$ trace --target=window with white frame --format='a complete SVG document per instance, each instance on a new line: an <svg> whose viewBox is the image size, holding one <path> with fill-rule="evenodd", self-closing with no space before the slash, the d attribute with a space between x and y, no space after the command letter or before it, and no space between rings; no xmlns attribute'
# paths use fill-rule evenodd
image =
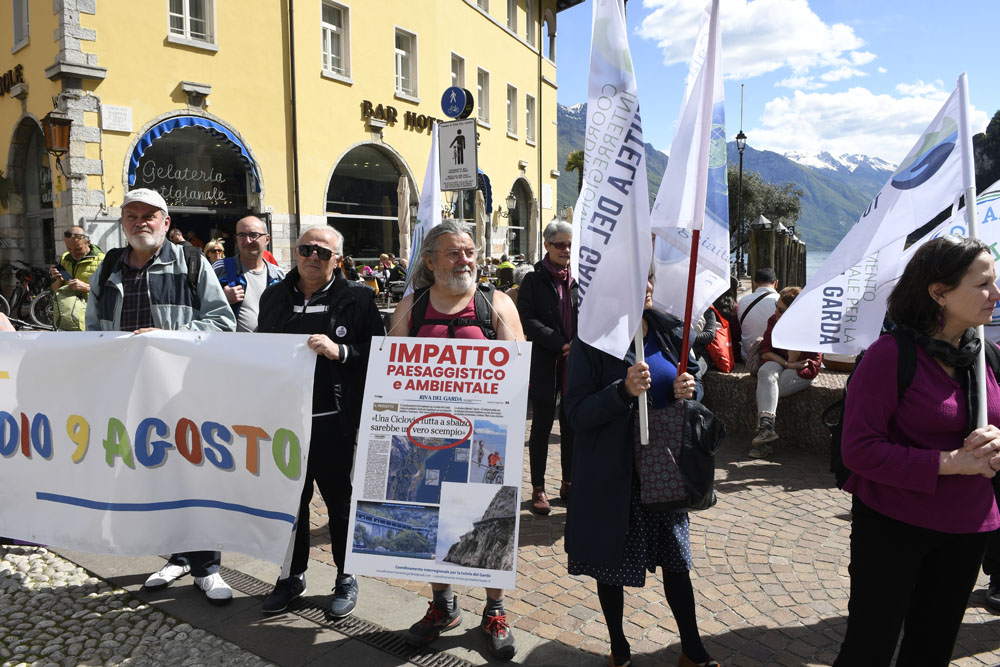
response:
<svg viewBox="0 0 1000 667"><path fill-rule="evenodd" d="M453 53L451 55L451 86L465 88L465 59L458 55Z"/></svg>
<svg viewBox="0 0 1000 667"><path fill-rule="evenodd" d="M415 97L417 93L417 68L416 35L397 28L395 35L395 88L397 94Z"/></svg>
<svg viewBox="0 0 1000 667"><path fill-rule="evenodd" d="M170 34L188 40L214 43L213 16L214 11L213 0L169 0L169 26Z"/></svg>
<svg viewBox="0 0 1000 667"><path fill-rule="evenodd" d="M345 77L350 77L350 49L349 40L350 36L349 9L345 6L325 0L322 4L321 33L322 55L322 70Z"/></svg>
<svg viewBox="0 0 1000 667"><path fill-rule="evenodd" d="M507 85L506 105L507 111L507 130L508 134L517 135L517 90L515 86Z"/></svg>
<svg viewBox="0 0 1000 667"><path fill-rule="evenodd" d="M13 27L14 47L15 49L25 44L29 41L30 32L29 27L29 4L28 0L13 0Z"/></svg>
<svg viewBox="0 0 1000 667"><path fill-rule="evenodd" d="M485 12L489 13L489 0L477 0L477 4L479 8Z"/></svg>
<svg viewBox="0 0 1000 667"><path fill-rule="evenodd" d="M535 0L526 0L526 29L525 38L529 45L534 46L536 45L536 31Z"/></svg>
<svg viewBox="0 0 1000 667"><path fill-rule="evenodd" d="M507 27L516 34L517 32L517 16L518 0L507 0Z"/></svg>
<svg viewBox="0 0 1000 667"><path fill-rule="evenodd" d="M526 95L525 104L525 121L526 127L525 136L527 141L534 142L535 138L536 113L535 109L536 103L535 98L531 95Z"/></svg>
<svg viewBox="0 0 1000 667"><path fill-rule="evenodd" d="M490 82L490 73L482 69L478 69L477 74L477 97L478 105L477 116L479 121L488 124L490 119L489 110Z"/></svg>

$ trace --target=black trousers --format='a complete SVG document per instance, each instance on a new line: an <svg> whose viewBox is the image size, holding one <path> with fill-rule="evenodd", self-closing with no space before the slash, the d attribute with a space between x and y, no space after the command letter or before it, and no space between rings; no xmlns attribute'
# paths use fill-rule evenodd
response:
<svg viewBox="0 0 1000 667"><path fill-rule="evenodd" d="M549 400L531 399L532 423L529 439L529 461L531 482L533 486L542 486L544 482L549 442L556 411L555 398ZM562 479L568 482L571 478L572 456L574 433L561 402L559 408L559 420L561 437L560 448Z"/></svg>
<svg viewBox="0 0 1000 667"><path fill-rule="evenodd" d="M191 569L191 575L197 577L206 577L219 571L221 560L221 552L217 551L195 551L172 554L169 559L169 563L177 565L190 565Z"/></svg>
<svg viewBox="0 0 1000 667"><path fill-rule="evenodd" d="M876 667L890 664L901 629L903 634L896 665L901 666L947 666L965 613L967 602L978 575L989 533L950 534L913 526L887 517L868 507L855 497L853 502L850 564L851 592L847 630L835 667L857 666Z"/></svg>
<svg viewBox="0 0 1000 667"><path fill-rule="evenodd" d="M983 570L986 575L990 576L991 582L995 579L1000 580L1000 529L991 532L987 544L987 548L983 562ZM993 483L994 491L999 508L1000 506L1000 484L995 477Z"/></svg>
<svg viewBox="0 0 1000 667"><path fill-rule="evenodd" d="M314 480L327 506L331 547L335 563L340 574L346 574L344 567L352 486L352 472L356 442L356 433L344 434L337 414L313 418L306 476L298 512L290 574L297 575L306 572L310 546L309 506L314 492Z"/></svg>

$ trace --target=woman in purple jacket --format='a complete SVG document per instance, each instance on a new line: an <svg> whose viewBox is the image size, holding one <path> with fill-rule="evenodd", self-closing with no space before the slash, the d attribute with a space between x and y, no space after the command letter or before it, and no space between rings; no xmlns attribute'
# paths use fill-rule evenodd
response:
<svg viewBox="0 0 1000 667"><path fill-rule="evenodd" d="M916 341L916 368L912 382L900 397L896 387L900 350L894 337L885 335L872 344L853 376L847 398L842 445L843 462L853 471L844 489L853 494L849 616L845 638L835 665L889 665L902 629L897 665L948 665L990 533L1000 525L991 479L1000 465L1000 388L987 365L988 427L976 429L976 367L981 343L972 327L989 322L999 295L992 253L982 241L948 236L927 243L916 252L889 298L888 311L893 322Z"/></svg>

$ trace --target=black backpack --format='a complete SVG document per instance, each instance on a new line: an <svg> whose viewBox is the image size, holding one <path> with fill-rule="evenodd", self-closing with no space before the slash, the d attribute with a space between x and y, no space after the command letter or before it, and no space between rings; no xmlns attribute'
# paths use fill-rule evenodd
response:
<svg viewBox="0 0 1000 667"><path fill-rule="evenodd" d="M842 490L852 472L843 462L841 449L842 445L843 418L847 392L855 371L852 370L845 385L844 395L837 401L826 408L822 415L822 420L831 433L830 460L830 470L834 475L837 488ZM902 398L903 394L912 382L916 369L916 343L911 336L894 328L887 332L896 340L899 351L897 367L897 378L898 398ZM992 370L995 378L1000 378L1000 348L988 341L985 346L987 362ZM855 370L865 354L864 350L856 357Z"/></svg>
<svg viewBox="0 0 1000 667"><path fill-rule="evenodd" d="M187 273L187 283L192 295L192 304L195 309L200 309L200 299L198 293L198 288L201 266L202 252L194 246L184 245L182 249L186 261ZM112 273L118 265L126 248L112 248L107 251L100 267L98 286L103 290Z"/></svg>
<svg viewBox="0 0 1000 667"><path fill-rule="evenodd" d="M448 338L455 338L455 328L470 326L478 326L482 331L488 340L497 340L497 334L492 323L492 300L495 288L492 284L487 282L478 285L474 295L475 319L467 318L457 318L445 319L437 318L427 319L426 314L429 301L428 286L414 291L413 305L410 314L410 325L409 336L415 337L420 328L426 324L444 324L448 326Z"/></svg>

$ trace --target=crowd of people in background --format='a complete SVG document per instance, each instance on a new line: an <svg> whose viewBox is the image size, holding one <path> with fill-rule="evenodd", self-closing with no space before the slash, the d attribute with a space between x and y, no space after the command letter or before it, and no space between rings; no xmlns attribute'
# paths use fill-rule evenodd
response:
<svg viewBox="0 0 1000 667"><path fill-rule="evenodd" d="M757 269L750 292L737 300L737 284L717 299L696 325L686 371L679 372L684 322L653 307L654 273L649 273L642 324L645 361L636 361L634 351L619 360L581 341L577 334L579 295L571 267L573 226L556 220L543 230L544 256L533 265L505 256L483 260L463 223L448 220L430 230L412 267L387 251L369 266L344 255L343 236L329 225L306 230L294 244L295 266L286 274L267 250L270 238L265 222L251 215L236 222L231 256L223 237L203 241L171 227L166 201L154 190L138 189L126 194L120 222L128 245L103 252L78 225L64 231L66 251L50 271L58 329L145 332L160 329L303 334L316 356L310 451L289 569L261 604L263 613L278 614L306 592L310 502L315 481L328 507L331 544L338 572L330 614L339 619L354 612L360 584L344 567L353 465L370 340L387 332L374 296L408 280L416 290L402 298L391 317L387 335L531 341L528 458L531 486L530 511L543 516L552 510L544 476L553 426L558 418L560 458L559 500L568 507L565 540L568 573L593 577L610 637L612 667L630 665L631 649L623 629L624 586L644 586L647 573L661 569L666 600L675 618L682 647L680 666L716 665L699 634L691 576L690 526L686 512L654 513L641 504L633 457L637 403L648 401L652 433L675 398L702 399L704 373L724 365L712 345L724 331L732 360L753 374L757 420L749 457L771 456L779 400L810 387L823 361L817 353L776 348L771 333L802 288L780 285L772 268ZM877 340L859 365L846 402L842 450L851 474L844 489L853 494L848 630L837 665L888 665L899 642L899 664L948 664L964 610L985 554L995 604L1000 609L1000 518L992 479L1000 464L1000 391L992 365L987 372L987 427L977 427L974 372L980 344L970 328L987 320L1000 297L992 254L980 241L943 237L921 247L890 296L888 314L893 333ZM233 592L220 573L220 551L176 552L144 584L154 591L190 574L211 604L228 604ZM423 647L461 624L460 600L449 584L434 583L427 612L404 635L410 646ZM517 646L504 610L504 590L487 589L480 629L494 658L511 659ZM0 331L14 331L9 319L0 314ZM172 289L183 274L190 289Z"/></svg>

